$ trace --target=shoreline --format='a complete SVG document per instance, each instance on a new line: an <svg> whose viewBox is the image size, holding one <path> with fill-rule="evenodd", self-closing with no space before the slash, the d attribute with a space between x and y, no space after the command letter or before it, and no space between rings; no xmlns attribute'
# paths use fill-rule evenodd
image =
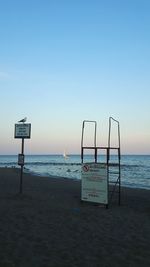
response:
<svg viewBox="0 0 150 267"><path fill-rule="evenodd" d="M42 177L40 178L45 177L50 178L50 179L55 177L57 179L61 179L61 178L70 180L81 181L81 178L71 177L70 175L70 177L59 175L55 175L43 173L33 171L28 169L29 168L24 167L24 171L23 172L24 174L28 174L32 176ZM121 186L122 188L126 187L124 188L135 189L140 189L149 191L150 189L149 187L144 187L146 186L141 187L137 187L136 184L131 186L129 185L125 185L123 182L123 185L121 180ZM6 166L4 167L0 167L0 169L15 169L20 171L20 167L19 166L15 167L17 166Z"/></svg>
<svg viewBox="0 0 150 267"><path fill-rule="evenodd" d="M81 157L78 155L71 155L69 160L64 160L62 155L57 156L49 155L50 156L39 155L37 156L25 155L25 164L26 172L30 172L31 174L40 176L45 177L45 176L49 177L53 176L64 177L71 179L81 179ZM140 158L133 156L126 156L122 155L121 162L121 182L122 186L133 188L139 188L143 189L150 190L149 170L150 162L150 156L146 157L139 154ZM18 166L17 161L18 163L17 155L15 156L1 157L0 167L4 167L7 165L8 168L13 166L17 168ZM87 161L91 161L92 159L90 154ZM103 155L102 158L98 160L102 163L104 159Z"/></svg>
<svg viewBox="0 0 150 267"><path fill-rule="evenodd" d="M103 206L91 203L80 201L80 193L81 181L62 178L57 179L53 178L35 176L23 173L23 193L19 195L19 169L13 168L0 168L0 214L1 218L0 223L0 266L11 267L75 267L97 267L101 266L106 267L125 267L129 266L136 267L145 267L150 266L150 256L149 252L150 242L150 191L141 189L122 188L121 201L121 206L119 206L115 198L108 209Z"/></svg>

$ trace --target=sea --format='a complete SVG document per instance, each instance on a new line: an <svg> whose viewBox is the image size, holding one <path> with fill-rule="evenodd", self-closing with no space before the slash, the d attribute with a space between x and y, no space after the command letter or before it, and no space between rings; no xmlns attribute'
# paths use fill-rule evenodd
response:
<svg viewBox="0 0 150 267"><path fill-rule="evenodd" d="M34 175L38 175L43 177L46 176L50 178L54 176L59 179L59 177L64 177L70 179L76 179L78 180L82 178L82 174L81 170L82 168L81 159L81 155L68 155L66 158L62 155L25 155L25 159L24 172L32 173ZM121 185L126 187L139 188L150 190L150 155L121 155ZM21 168L18 164L18 155L0 155L0 167L10 167ZM84 158L84 162L93 162L93 155L86 155ZM102 163L106 161L105 156L101 154L98 158L98 162ZM117 160L115 155L111 160L115 162Z"/></svg>

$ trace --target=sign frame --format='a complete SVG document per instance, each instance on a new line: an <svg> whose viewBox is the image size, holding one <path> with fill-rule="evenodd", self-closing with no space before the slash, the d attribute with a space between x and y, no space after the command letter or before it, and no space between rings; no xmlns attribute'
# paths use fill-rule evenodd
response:
<svg viewBox="0 0 150 267"><path fill-rule="evenodd" d="M81 174L82 178L81 185L81 200L84 201L92 202L101 204L106 205L108 205L108 167L106 164L102 163L84 163L80 166L82 166L82 170Z"/></svg>
<svg viewBox="0 0 150 267"><path fill-rule="evenodd" d="M31 137L31 123L26 123L20 124L22 123L18 123L16 124L15 125L14 138L20 139L21 138L30 139Z"/></svg>

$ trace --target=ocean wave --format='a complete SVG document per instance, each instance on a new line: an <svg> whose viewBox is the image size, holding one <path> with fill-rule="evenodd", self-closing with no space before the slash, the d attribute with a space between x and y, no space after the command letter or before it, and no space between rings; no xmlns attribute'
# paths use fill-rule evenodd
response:
<svg viewBox="0 0 150 267"><path fill-rule="evenodd" d="M39 162L41 161L33 162L35 161L31 162L25 161L25 165L32 166L81 166L82 164L83 163L75 162ZM150 170L150 166L149 166L142 164L120 164L121 168L124 169L142 168L145 168ZM4 166L8 165L9 166L18 165L18 162L16 161L12 161L10 162L0 162L0 166ZM117 167L117 164L115 163L110 163L110 167ZM106 164L105 162L101 162L101 164ZM89 162L89 165L91 163L93 162ZM88 162L85 162L85 164L88 163ZM100 163L99 161L98 163Z"/></svg>
<svg viewBox="0 0 150 267"><path fill-rule="evenodd" d="M45 166L43 165L49 166L47 165L58 166L56 165L60 166L64 165L65 166L79 166L82 164L80 163L73 163L57 162L26 162L25 160L25 165L29 165L36 166L34 165L39 166ZM15 165L19 163L15 161L16 162L0 162L1 167L3 165Z"/></svg>

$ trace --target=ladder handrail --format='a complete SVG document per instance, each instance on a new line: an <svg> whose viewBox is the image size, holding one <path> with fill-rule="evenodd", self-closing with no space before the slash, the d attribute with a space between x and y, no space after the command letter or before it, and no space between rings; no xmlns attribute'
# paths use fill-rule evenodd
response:
<svg viewBox="0 0 150 267"><path fill-rule="evenodd" d="M82 126L82 131L81 144L81 149L83 147L83 143L84 131L85 124L86 122L90 123L94 123L95 125L94 139L94 147L96 147L96 136L97 126L97 122L96 121L88 120L84 120Z"/></svg>
<svg viewBox="0 0 150 267"><path fill-rule="evenodd" d="M117 123L118 127L118 148L120 151L120 125L119 121L113 118L114 117L109 117L109 127L108 142L108 147L110 147L111 137L111 122L112 120Z"/></svg>

